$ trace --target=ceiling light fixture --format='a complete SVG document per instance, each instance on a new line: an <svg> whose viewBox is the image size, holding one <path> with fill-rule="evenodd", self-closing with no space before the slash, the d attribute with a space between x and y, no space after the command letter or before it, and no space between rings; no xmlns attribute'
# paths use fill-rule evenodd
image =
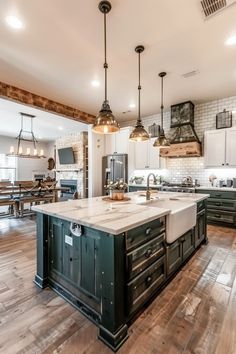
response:
<svg viewBox="0 0 236 354"><path fill-rule="evenodd" d="M97 80L93 80L91 83L92 86L95 87L99 87L100 86L100 82Z"/></svg>
<svg viewBox="0 0 236 354"><path fill-rule="evenodd" d="M230 46L236 45L236 36L232 36L230 37L225 41L225 45Z"/></svg>
<svg viewBox="0 0 236 354"><path fill-rule="evenodd" d="M165 136L164 130L163 127L163 112L164 108L163 101L163 79L166 75L166 72L162 72L158 74L161 79L161 123L159 136L157 138L154 142L153 146L156 147L161 147L163 148L171 146L168 140Z"/></svg>
<svg viewBox="0 0 236 354"><path fill-rule="evenodd" d="M129 106L129 108L135 108L137 106L133 103L132 102Z"/></svg>
<svg viewBox="0 0 236 354"><path fill-rule="evenodd" d="M23 28L23 24L21 20L15 16L7 16L6 19L5 18L7 24L11 27L15 29L19 29Z"/></svg>
<svg viewBox="0 0 236 354"><path fill-rule="evenodd" d="M144 141L149 140L149 135L142 124L141 115L140 101L141 95L140 75L140 55L144 50L144 46L140 45L135 48L135 52L138 53L138 75L139 79L138 88L138 116L136 124L129 138L132 141Z"/></svg>
<svg viewBox="0 0 236 354"><path fill-rule="evenodd" d="M111 8L111 3L108 1L101 1L98 6L100 11L104 14L104 65L103 65L105 72L105 98L100 111L96 118L95 122L92 129L95 133L103 134L107 134L112 133L119 131L120 127L113 114L112 113L107 97L107 71L108 67L107 60L107 54L106 31L106 15L110 12Z"/></svg>
<svg viewBox="0 0 236 354"><path fill-rule="evenodd" d="M64 127L60 126L57 128L62 131L64 129L62 128Z"/></svg>
<svg viewBox="0 0 236 354"><path fill-rule="evenodd" d="M35 158L33 159L40 158L45 158L44 153L45 152L41 149L39 155L36 146L37 141L34 134L33 129L33 119L36 117L33 115L20 112L21 120L21 128L19 134L16 139L18 139L17 147L15 153L15 147L13 146L10 147L10 153L6 155L22 158ZM22 141L26 141L32 144L33 146L33 154L31 154L31 150L29 146L26 149L26 153L24 154L23 152ZM26 118L30 119L30 130L28 130L24 129L24 119L28 119Z"/></svg>

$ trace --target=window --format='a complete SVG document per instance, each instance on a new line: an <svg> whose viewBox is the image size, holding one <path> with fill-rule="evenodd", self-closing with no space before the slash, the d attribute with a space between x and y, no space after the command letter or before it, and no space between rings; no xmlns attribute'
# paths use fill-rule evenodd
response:
<svg viewBox="0 0 236 354"><path fill-rule="evenodd" d="M0 154L0 180L9 180L13 183L16 178L16 166L17 162L16 157L10 156L5 155L7 154Z"/></svg>

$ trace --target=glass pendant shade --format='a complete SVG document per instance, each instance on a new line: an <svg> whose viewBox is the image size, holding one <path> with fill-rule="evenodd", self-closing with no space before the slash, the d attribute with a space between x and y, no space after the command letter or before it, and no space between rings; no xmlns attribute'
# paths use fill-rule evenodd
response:
<svg viewBox="0 0 236 354"><path fill-rule="evenodd" d="M94 124L92 129L95 133L104 134L109 134L114 133L120 130L120 127L114 116L111 111L107 97L107 71L108 67L107 60L107 52L106 29L106 15L110 12L111 8L111 4L108 0L104 0L99 3L98 8L104 15L104 65L103 65L105 73L105 98L102 107L97 116Z"/></svg>
<svg viewBox="0 0 236 354"><path fill-rule="evenodd" d="M93 130L95 133L102 134L108 134L113 133L119 131L119 125L115 119L114 115L113 115L109 105L108 101L104 101L101 109L99 113L96 118L95 122L93 126Z"/></svg>
<svg viewBox="0 0 236 354"><path fill-rule="evenodd" d="M153 144L153 147L169 148L170 146L170 144L168 140L165 135L163 127L163 112L164 108L163 101L163 79L166 75L166 72L162 72L158 74L161 79L161 124L159 136L156 139Z"/></svg>
<svg viewBox="0 0 236 354"><path fill-rule="evenodd" d="M129 140L139 142L149 140L150 137L149 136L148 132L145 130L143 125L142 124L141 116L140 101L141 90L140 77L140 55L144 50L144 46L140 45L135 48L135 52L138 53L138 74L139 78L138 91L138 117L137 122L131 134L130 135Z"/></svg>
<svg viewBox="0 0 236 354"><path fill-rule="evenodd" d="M134 141L138 141L136 142L143 141L149 140L149 135L142 125L141 123L139 124L137 124L130 135L129 140Z"/></svg>

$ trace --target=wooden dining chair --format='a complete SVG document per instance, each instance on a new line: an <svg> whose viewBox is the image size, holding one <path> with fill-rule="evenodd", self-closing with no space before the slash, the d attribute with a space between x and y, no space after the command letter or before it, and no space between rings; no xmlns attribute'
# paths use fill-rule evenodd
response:
<svg viewBox="0 0 236 354"><path fill-rule="evenodd" d="M0 207L7 206L8 206L8 211L7 213L3 212L2 214L0 211L0 215L3 216L7 216L12 215L14 214L15 200L13 199L12 190L13 184L9 180L7 181L0 181ZM5 193L9 191L9 194L7 193L8 194ZM2 193L3 191L4 193L4 194Z"/></svg>

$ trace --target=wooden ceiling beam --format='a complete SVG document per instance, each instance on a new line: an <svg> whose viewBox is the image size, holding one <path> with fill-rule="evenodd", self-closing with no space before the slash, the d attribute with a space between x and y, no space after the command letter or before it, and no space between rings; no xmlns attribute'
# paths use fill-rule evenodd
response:
<svg viewBox="0 0 236 354"><path fill-rule="evenodd" d="M95 120L95 116L92 115L75 108L65 105L35 94L0 81L0 97L7 99L39 109L62 116L69 119L83 123L88 124L93 124Z"/></svg>

